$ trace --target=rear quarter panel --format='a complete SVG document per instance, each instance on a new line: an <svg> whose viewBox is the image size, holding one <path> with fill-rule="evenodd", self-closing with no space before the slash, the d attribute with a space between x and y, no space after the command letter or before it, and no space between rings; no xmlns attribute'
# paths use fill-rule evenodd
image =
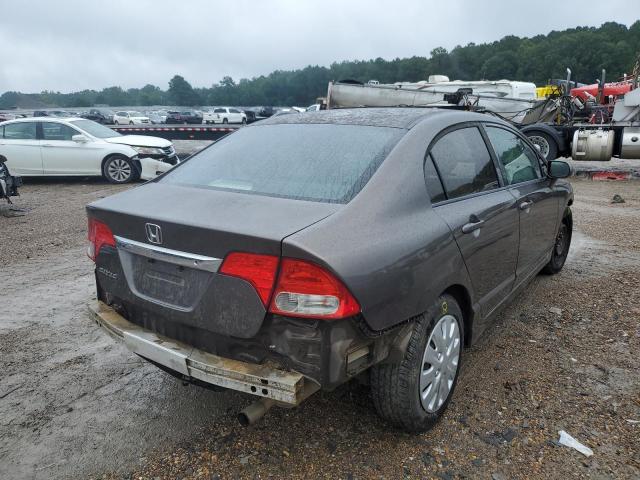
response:
<svg viewBox="0 0 640 480"><path fill-rule="evenodd" d="M283 255L307 259L322 264L342 279L361 305L363 317L371 329L378 331L386 329L424 312L445 289L453 285L462 285L473 296L467 271L448 226L431 208L424 180L424 157L428 144L435 134L447 126L449 114L445 113L441 122L424 121L414 127L403 137L365 187L353 200L338 212L322 221L286 238L283 243Z"/></svg>

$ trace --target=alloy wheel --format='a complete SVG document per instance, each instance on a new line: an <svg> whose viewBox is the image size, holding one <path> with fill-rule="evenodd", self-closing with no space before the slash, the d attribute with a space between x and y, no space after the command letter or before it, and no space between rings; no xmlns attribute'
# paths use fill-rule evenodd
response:
<svg viewBox="0 0 640 480"><path fill-rule="evenodd" d="M130 163L123 159L115 158L109 162L107 168L107 172L108 176L117 182L122 183L128 181L132 175L132 171Z"/></svg>
<svg viewBox="0 0 640 480"><path fill-rule="evenodd" d="M420 376L420 398L422 406L428 413L434 413L445 403L453 387L459 365L461 344L460 331L456 318L451 315L444 315L436 324L430 335L425 348Z"/></svg>

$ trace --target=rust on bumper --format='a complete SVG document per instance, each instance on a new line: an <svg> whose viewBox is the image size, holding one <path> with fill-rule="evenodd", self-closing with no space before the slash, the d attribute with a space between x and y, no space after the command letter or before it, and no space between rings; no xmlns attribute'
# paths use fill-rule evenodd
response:
<svg viewBox="0 0 640 480"><path fill-rule="evenodd" d="M318 385L298 373L281 370L265 365L258 365L220 357L157 334L128 321L112 308L99 300L89 305L89 309L97 323L116 339L123 341L129 350L144 358L187 376L211 384L256 395L294 406L319 389Z"/></svg>

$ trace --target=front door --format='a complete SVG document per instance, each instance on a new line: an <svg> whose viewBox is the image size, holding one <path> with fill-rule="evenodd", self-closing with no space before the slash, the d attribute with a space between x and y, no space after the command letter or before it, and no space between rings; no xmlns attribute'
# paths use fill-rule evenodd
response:
<svg viewBox="0 0 640 480"><path fill-rule="evenodd" d="M559 197L555 196L551 184L552 180L543 174L541 164L537 155L518 134L501 126L495 125L485 125L487 135L493 147L505 183L516 200L518 205L520 224L520 242L516 275L519 280L525 280L529 274L536 273L547 261L553 245L558 225Z"/></svg>
<svg viewBox="0 0 640 480"><path fill-rule="evenodd" d="M100 156L102 150L87 137L88 142L77 142L72 140L72 136L82 133L67 125L54 122L42 122L42 162L45 175L99 175L101 160Z"/></svg>
<svg viewBox="0 0 640 480"><path fill-rule="evenodd" d="M439 138L431 149L430 154L442 182L447 199L433 206L434 210L449 226L465 262L473 287L474 300L480 304L484 318L491 314L510 293L514 284L518 251L518 212L515 199L507 189L501 188L496 168L477 125L466 125L448 132Z"/></svg>
<svg viewBox="0 0 640 480"><path fill-rule="evenodd" d="M37 138L37 122L17 122L7 124L0 128L0 155L4 156L7 160L6 164L11 174L21 176L43 175L43 169L40 142Z"/></svg>

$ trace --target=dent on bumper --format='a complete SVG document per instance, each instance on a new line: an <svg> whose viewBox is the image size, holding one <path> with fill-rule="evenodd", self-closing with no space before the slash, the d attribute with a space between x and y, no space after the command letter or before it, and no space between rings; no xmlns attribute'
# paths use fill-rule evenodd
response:
<svg viewBox="0 0 640 480"><path fill-rule="evenodd" d="M139 160L142 168L141 175L141 179L146 180L150 180L167 171L174 167L173 165L151 158L140 158Z"/></svg>
<svg viewBox="0 0 640 480"><path fill-rule="evenodd" d="M89 309L98 324L114 337L124 342L131 351L146 359L189 377L211 384L268 398L291 405L296 405L318 389L318 385L298 373L285 371L266 365L258 365L220 357L197 349L154 333L126 320L112 308L99 300L89 305Z"/></svg>

